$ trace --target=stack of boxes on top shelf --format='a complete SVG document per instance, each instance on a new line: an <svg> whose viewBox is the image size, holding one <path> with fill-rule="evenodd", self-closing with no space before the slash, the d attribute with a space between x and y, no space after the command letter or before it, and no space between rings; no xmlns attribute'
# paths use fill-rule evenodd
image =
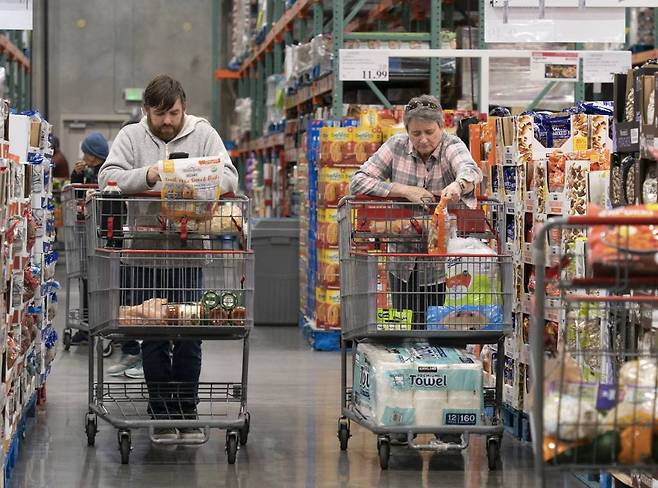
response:
<svg viewBox="0 0 658 488"><path fill-rule="evenodd" d="M658 64L647 64L624 73L615 75L614 84L615 109L614 118L614 133L616 149L612 159L611 176L611 202L613 206L631 205L638 203L655 203L655 195L645 199L645 182L653 183L656 179L655 151L658 147L658 123L656 119L655 100L658 78ZM650 191L648 195L654 195L656 191Z"/></svg>
<svg viewBox="0 0 658 488"><path fill-rule="evenodd" d="M576 273L584 273L584 235L576 231L568 235L552 232L548 237L548 258L546 263L533 263L533 235L546 220L553 216L584 215L590 205L609 207L609 171L612 147L611 130L611 117L603 114L612 110L606 106L581 106L585 113L563 114L533 114L510 117L491 118L488 122L471 127L471 149L475 158L480 161L486 176L484 193L505 204L506 251L514 257L513 283L503 286L513 286L514 333L506 342L505 356L504 404L517 413L529 411L528 398L530 390L528 365L530 356L528 334L531 321L533 297L535 290L535 267L555 264L556 258L569 252L576 256L574 269ZM546 291L547 295L544 340L547 349L555 349L559 335L566 330L566 320L558 299L559 291L555 285L549 282ZM493 382L494 361L498 360L494 347L485 346L482 351L487 380ZM601 114L590 114L585 112L598 110Z"/></svg>
<svg viewBox="0 0 658 488"><path fill-rule="evenodd" d="M56 333L52 323L57 307L56 291L59 286L54 278L57 254L54 250L55 232L52 194L50 125L36 113L9 115L8 103L0 99L0 228L3 237L0 254L0 269L3 292L0 296L0 305L4 318L0 332L0 345L2 352L2 386L0 394L3 416L3 445L5 454L9 448L27 407L31 405L38 389L44 386L55 353Z"/></svg>

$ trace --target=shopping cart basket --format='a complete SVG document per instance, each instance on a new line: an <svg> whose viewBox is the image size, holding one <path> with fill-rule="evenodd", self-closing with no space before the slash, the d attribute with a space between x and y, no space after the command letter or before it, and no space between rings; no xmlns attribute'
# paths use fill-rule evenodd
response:
<svg viewBox="0 0 658 488"><path fill-rule="evenodd" d="M88 192L97 189L97 185L79 184L68 184L62 190L61 197L64 227L64 239L66 270L65 302L66 312L66 324L62 337L64 349L68 351L71 345L72 329L76 329L84 331L88 331L87 288L86 290L87 273L86 225L84 211L85 198ZM72 281L78 282L78 308L73 308L71 301Z"/></svg>
<svg viewBox="0 0 658 488"><path fill-rule="evenodd" d="M341 309L341 416L338 422L338 436L342 450L347 450L351 420L376 433L381 468L388 468L391 442L404 438L408 446L417 449L438 451L461 450L468 446L470 434L486 435L490 468L495 469L498 460L503 428L501 416L503 361L497 361L495 387L481 387L476 396L482 401L467 415L446 410L443 418L430 425L417 425L408 418L387 423L365 414L356 397L357 378L348 382L347 341L353 341L352 370L355 366L355 353L361 344L398 344L411 341L427 341L434 346L464 347L476 344L495 344L500 358L504 356L504 339L511 332L512 322L511 292L512 284L511 268L512 257L504 252L504 207L499 202L482 200L475 210L460 205L450 209L457 236L473 239L452 242L462 245L475 245L471 252L465 249L442 255L428 253L428 235L434 206L367 197L345 197L339 206ZM425 443L416 443L415 438L421 434L435 434L437 438ZM453 441L443 441L450 434Z"/></svg>
<svg viewBox="0 0 658 488"><path fill-rule="evenodd" d="M249 230L250 201L244 197L224 197L219 201L183 200L161 202L159 193L130 196L96 193L87 205L88 223L90 312L89 325L92 341L97 350L90 346L89 363L89 411L85 420L89 446L94 444L99 416L119 430L118 440L123 464L128 462L131 445L131 430L138 428L202 428L207 442L210 429L226 429L226 450L229 463L234 464L239 444L246 445L251 418L247 409L247 381L250 331L253 325L253 291L254 269ZM243 342L242 373L237 381L193 383L174 382L160 383L129 383L104 381L101 338L157 340L238 340ZM150 415L149 410L156 402L159 406L157 415ZM197 411L189 418L189 408Z"/></svg>
<svg viewBox="0 0 658 488"><path fill-rule="evenodd" d="M658 217L631 212L625 216L576 216L550 220L538 233L534 246L535 263L553 264L550 268L537 267L533 328L530 335L533 389L531 415L535 468L539 486L544 486L547 471L558 470L566 477L575 473L658 472L658 411L657 404L658 382L658 354L655 331L658 321L658 273L655 267L655 227L658 223ZM560 314L560 326L556 345L548 348L544 338L545 316ZM560 246L546 248L548 234L562 237ZM561 291L559 298L550 297L546 290L552 285Z"/></svg>

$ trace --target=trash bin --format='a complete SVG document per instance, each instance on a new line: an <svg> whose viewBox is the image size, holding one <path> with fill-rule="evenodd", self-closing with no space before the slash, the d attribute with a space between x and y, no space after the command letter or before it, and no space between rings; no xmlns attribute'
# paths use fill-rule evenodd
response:
<svg viewBox="0 0 658 488"><path fill-rule="evenodd" d="M299 292L299 220L295 218L264 218L252 220L252 246L255 256L255 278L254 311L256 324L298 324Z"/></svg>

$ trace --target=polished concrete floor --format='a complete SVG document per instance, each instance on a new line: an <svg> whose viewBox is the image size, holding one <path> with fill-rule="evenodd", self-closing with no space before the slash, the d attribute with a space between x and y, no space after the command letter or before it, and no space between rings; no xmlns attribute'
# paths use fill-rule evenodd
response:
<svg viewBox="0 0 658 488"><path fill-rule="evenodd" d="M29 424L26 441L22 444L19 461L8 486L29 488L54 487L192 487L221 486L241 488L300 487L478 487L483 486L534 487L530 447L505 437L501 471L489 472L482 442L476 437L465 454L451 456L422 454L402 448L393 448L389 471L381 471L378 462L375 435L357 426L353 427L348 452L340 452L336 434L336 422L339 411L339 353L312 352L296 327L260 327L254 329L251 342L250 405L252 428L248 445L239 451L237 464L228 466L224 450L224 435L216 430L207 444L197 447L158 447L151 445L145 430L133 433L133 449L129 465L121 465L115 429L101 422L95 448L88 448L83 426L86 409L87 347L77 347L68 352L60 351L47 384L47 404ZM205 342L202 379L219 381L236 379L239 369L241 351L237 343Z"/></svg>

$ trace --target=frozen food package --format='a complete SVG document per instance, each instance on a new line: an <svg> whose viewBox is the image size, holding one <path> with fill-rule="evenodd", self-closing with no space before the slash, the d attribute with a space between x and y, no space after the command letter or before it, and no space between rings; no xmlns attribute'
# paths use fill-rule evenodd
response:
<svg viewBox="0 0 658 488"><path fill-rule="evenodd" d="M161 195L163 212L167 217L175 219L185 218L204 221L211 218L215 207L221 195L221 182L224 166L227 162L228 155L211 157L164 160L158 162L158 168L162 183Z"/></svg>

